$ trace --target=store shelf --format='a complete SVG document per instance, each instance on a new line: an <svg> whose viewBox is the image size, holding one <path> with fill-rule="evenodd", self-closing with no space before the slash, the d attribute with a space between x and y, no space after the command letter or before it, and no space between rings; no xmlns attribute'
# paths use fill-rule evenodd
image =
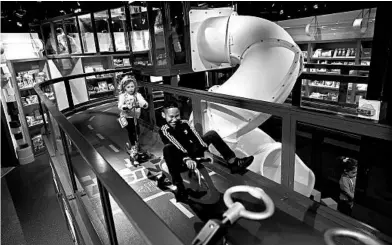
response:
<svg viewBox="0 0 392 245"><path fill-rule="evenodd" d="M108 91L104 91L100 92L92 93L89 92L89 96L92 97L100 96L102 95L114 93L114 90L110 90Z"/></svg>
<svg viewBox="0 0 392 245"><path fill-rule="evenodd" d="M303 79L314 80L320 80L335 81L347 83L358 83L367 84L368 82L368 78L367 76L347 75L333 74L321 73L307 72L303 72L301 76Z"/></svg>
<svg viewBox="0 0 392 245"><path fill-rule="evenodd" d="M128 68L132 68L132 66L117 66L119 67L115 67L115 69L119 69Z"/></svg>
<svg viewBox="0 0 392 245"><path fill-rule="evenodd" d="M29 108L34 106L38 106L40 104L38 103L33 103L31 104L23 105L23 108Z"/></svg>
<svg viewBox="0 0 392 245"><path fill-rule="evenodd" d="M310 84L307 86L312 87L324 89L326 89L334 91L339 91L339 88L337 87L326 86L318 85L312 85ZM305 86L307 85L302 85Z"/></svg>
<svg viewBox="0 0 392 245"><path fill-rule="evenodd" d="M96 81L100 81L109 79L113 79L113 78L112 76L108 76L106 77L102 77L90 78L86 78L86 81L89 82Z"/></svg>
<svg viewBox="0 0 392 245"><path fill-rule="evenodd" d="M314 60L325 60L340 61L355 61L355 57L312 57L309 59Z"/></svg>
<svg viewBox="0 0 392 245"><path fill-rule="evenodd" d="M31 131L36 130L36 129L44 126L43 120L41 123L30 126L28 126L28 129Z"/></svg>
<svg viewBox="0 0 392 245"><path fill-rule="evenodd" d="M30 90L34 90L34 87L25 87L23 88L19 88L19 91L25 91Z"/></svg>

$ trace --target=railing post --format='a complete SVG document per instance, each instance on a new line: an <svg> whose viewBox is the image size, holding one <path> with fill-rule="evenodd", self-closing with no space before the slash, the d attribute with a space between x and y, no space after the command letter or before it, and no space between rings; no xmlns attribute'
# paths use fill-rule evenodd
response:
<svg viewBox="0 0 392 245"><path fill-rule="evenodd" d="M71 158L69 152L68 144L67 141L66 136L62 128L60 128L60 134L63 146L64 152L65 157L67 166L71 181L72 187L74 192L77 192L77 186L73 169Z"/></svg>
<svg viewBox="0 0 392 245"><path fill-rule="evenodd" d="M348 83L344 83L340 82L339 85L339 89L338 102L345 103L347 103L347 97L348 87ZM345 68L347 69L341 69L341 75L349 75L349 69ZM356 84L354 83L351 85L356 86Z"/></svg>
<svg viewBox="0 0 392 245"><path fill-rule="evenodd" d="M154 100L153 95L153 89L151 87L147 87L147 89L148 97L147 97L149 105L149 112L150 126L152 126L156 125L155 110Z"/></svg>
<svg viewBox="0 0 392 245"><path fill-rule="evenodd" d="M64 83L66 91L67 98L69 105L69 107L72 111L74 108L74 104L73 100L72 93L70 85L70 81L67 79L68 80L64 80Z"/></svg>
<svg viewBox="0 0 392 245"><path fill-rule="evenodd" d="M46 120L44 115L44 111L42 105L41 100L39 96L37 96L38 100L39 108L39 110L42 116L45 130L45 132L48 136L49 132L47 127Z"/></svg>
<svg viewBox="0 0 392 245"><path fill-rule="evenodd" d="M118 245L117 237L116 232L113 216L110 200L108 192L99 179L97 178L98 187L101 199L101 202L103 210L105 220L107 228L109 234L109 238L112 245Z"/></svg>
<svg viewBox="0 0 392 245"><path fill-rule="evenodd" d="M301 104L301 95L302 83L302 79L300 75L297 79L292 91L292 105L295 106L300 106Z"/></svg>
<svg viewBox="0 0 392 245"><path fill-rule="evenodd" d="M202 135L204 134L205 125L204 124L204 115L202 107L202 102L198 97L194 96L191 97L192 102L192 106L193 116L194 127L199 134Z"/></svg>
<svg viewBox="0 0 392 245"><path fill-rule="evenodd" d="M296 137L296 126L297 122L290 113L289 115L282 117L283 122L282 123L282 151L281 160L282 158L281 165L281 184L287 187L292 190L294 189L295 162Z"/></svg>
<svg viewBox="0 0 392 245"><path fill-rule="evenodd" d="M45 111L46 111L48 122L49 124L50 132L47 132L48 134L50 133L50 136L52 140L53 144L53 148L56 152L58 150L57 147L56 135L55 134L53 123L51 119L51 116L46 106L44 106Z"/></svg>

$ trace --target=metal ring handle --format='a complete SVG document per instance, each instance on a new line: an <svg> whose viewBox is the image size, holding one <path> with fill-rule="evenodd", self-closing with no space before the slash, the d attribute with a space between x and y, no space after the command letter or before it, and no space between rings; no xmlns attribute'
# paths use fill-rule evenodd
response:
<svg viewBox="0 0 392 245"><path fill-rule="evenodd" d="M245 209L242 209L239 214L239 216L245 218L253 220L261 220L265 219L269 217L274 213L274 208L275 210L274 204L271 198L265 193L263 189L255 187L243 185L239 185L241 186L235 186L228 189L224 194L224 201L226 206L230 209L230 207L234 204L232 199L231 196L233 193L242 192L246 192L256 198L261 199L264 203L266 207L266 210L258 213L249 211Z"/></svg>
<svg viewBox="0 0 392 245"><path fill-rule="evenodd" d="M347 237L356 239L366 245L383 245L383 243L375 238L364 234L358 231L348 229L340 228L334 228L326 231L324 235L324 239L326 244L329 245L336 245L335 241L334 243L334 238L339 237Z"/></svg>

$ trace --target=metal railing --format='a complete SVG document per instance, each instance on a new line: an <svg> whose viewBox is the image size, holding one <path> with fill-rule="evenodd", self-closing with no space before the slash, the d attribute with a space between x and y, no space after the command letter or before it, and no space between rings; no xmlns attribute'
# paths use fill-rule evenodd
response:
<svg viewBox="0 0 392 245"><path fill-rule="evenodd" d="M101 72L88 73L50 80L34 86L40 100L41 110L48 112L49 127L44 128L53 135L57 124L60 131L60 136L63 141L64 151L70 177L73 183L75 177L67 143L65 138L69 138L72 143L80 153L82 157L97 177L99 192L101 196L107 230L112 244L118 244L110 204L109 193L148 244L184 244L178 237L155 213L102 156L58 109L55 104L46 97L41 87L57 83L64 82L69 103L69 111L77 111L77 106L73 102L69 81L76 78L92 75L120 72L131 72L131 68L124 69L114 69ZM294 186L296 133L297 123L303 122L307 124L343 131L359 135L363 135L385 140L392 141L392 127L369 121L360 120L337 115L324 114L285 104L279 104L220 94L198 90L143 82L138 85L146 87L149 91L153 89L191 98L194 116L194 121L197 128L203 127L202 112L202 100L265 113L280 117L282 121L282 157L281 184L293 191ZM73 185L73 191L77 191L76 181ZM52 136L52 144L56 145L56 139Z"/></svg>

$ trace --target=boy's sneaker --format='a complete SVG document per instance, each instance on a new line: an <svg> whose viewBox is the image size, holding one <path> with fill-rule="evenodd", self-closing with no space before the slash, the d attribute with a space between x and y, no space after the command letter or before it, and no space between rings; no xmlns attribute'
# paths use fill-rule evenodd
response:
<svg viewBox="0 0 392 245"><path fill-rule="evenodd" d="M254 157L252 156L247 156L249 157L240 158L236 158L233 164L230 164L229 167L231 171L232 174L242 174L246 172L247 171L247 167L251 165L254 159Z"/></svg>
<svg viewBox="0 0 392 245"><path fill-rule="evenodd" d="M177 202L184 202L188 201L189 195L188 197L188 193L185 188L179 188L177 185L177 191L175 193L175 197Z"/></svg>
<svg viewBox="0 0 392 245"><path fill-rule="evenodd" d="M168 178L165 176L163 175L158 179L157 184L158 188L163 189L167 189L168 186L172 185L172 184Z"/></svg>

